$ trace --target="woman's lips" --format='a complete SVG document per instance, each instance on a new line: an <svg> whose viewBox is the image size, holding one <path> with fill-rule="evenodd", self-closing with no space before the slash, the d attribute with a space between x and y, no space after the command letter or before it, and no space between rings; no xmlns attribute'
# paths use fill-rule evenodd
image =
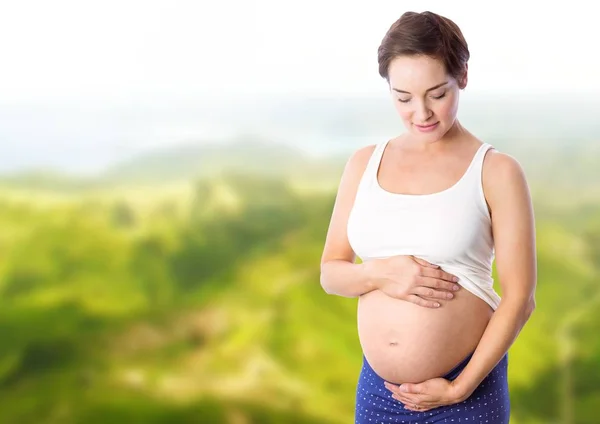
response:
<svg viewBox="0 0 600 424"><path fill-rule="evenodd" d="M415 124L413 124L419 131L424 132L429 132L433 130L438 126L439 122L434 123L436 124L432 124L427 126L423 126Z"/></svg>

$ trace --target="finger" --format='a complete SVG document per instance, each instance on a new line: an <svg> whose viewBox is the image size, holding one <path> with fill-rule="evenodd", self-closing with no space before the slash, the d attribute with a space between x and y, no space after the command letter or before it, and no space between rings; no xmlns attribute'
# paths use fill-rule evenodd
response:
<svg viewBox="0 0 600 424"><path fill-rule="evenodd" d="M442 404L432 403L406 403L402 402L405 408L421 412L436 408L440 406L442 406Z"/></svg>
<svg viewBox="0 0 600 424"><path fill-rule="evenodd" d="M422 405L414 404L407 404L403 406L405 407L404 408L408 410L420 412L424 412L430 409Z"/></svg>
<svg viewBox="0 0 600 424"><path fill-rule="evenodd" d="M420 258L413 256L413 258L416 262L425 267L437 269L439 268L439 265L432 264Z"/></svg>
<svg viewBox="0 0 600 424"><path fill-rule="evenodd" d="M442 405L441 403L437 402L426 402L412 399L408 399L405 397L400 396L396 395L391 396L396 400L401 401L403 405L412 407L413 408L416 406L421 409L426 408L428 409L435 408Z"/></svg>
<svg viewBox="0 0 600 424"><path fill-rule="evenodd" d="M394 384L387 381L384 381L384 386L389 389L393 391L398 390L399 390L399 386L398 384Z"/></svg>
<svg viewBox="0 0 600 424"><path fill-rule="evenodd" d="M458 284L444 280L441 280L434 277L422 276L416 278L417 283L423 286L429 287L440 290L445 290L449 292L453 292L457 291L460 287Z"/></svg>
<svg viewBox="0 0 600 424"><path fill-rule="evenodd" d="M409 404L411 405L416 404L420 404L421 403L418 398L414 397L407 396L403 394L396 393L392 393L392 397L400 401L405 404Z"/></svg>
<svg viewBox="0 0 600 424"><path fill-rule="evenodd" d="M426 287L418 286L413 289L413 293L423 298L436 299L443 299L445 300L450 299L455 296L447 291L440 291L436 290Z"/></svg>
<svg viewBox="0 0 600 424"><path fill-rule="evenodd" d="M400 385L396 384L393 384L386 381L384 381L384 386L394 394L401 396L405 396L405 392L402 392L400 389Z"/></svg>
<svg viewBox="0 0 600 424"><path fill-rule="evenodd" d="M412 394L404 392L400 390L400 385L396 384L393 384L386 381L384 381L384 386L389 390L395 394L404 397L409 398L413 398L418 401L417 395L418 396L417 394Z"/></svg>
<svg viewBox="0 0 600 424"><path fill-rule="evenodd" d="M443 280L451 282L458 282L459 278L454 275L440 269L433 269L423 268L421 274L423 276L428 277L432 277L439 280Z"/></svg>
<svg viewBox="0 0 600 424"><path fill-rule="evenodd" d="M428 392L430 388L427 381L426 382L417 384L411 383L406 383L399 385L398 389L398 393L410 399L414 399L420 403L427 402L434 402L439 399L439 397Z"/></svg>
<svg viewBox="0 0 600 424"><path fill-rule="evenodd" d="M400 389L400 385L396 385L385 381L384 386L389 390L396 396L404 401L409 402L419 403L431 401L431 396L425 393L420 393L414 391L418 390L415 386L410 386L414 389L409 392L405 392ZM402 385L406 387L408 386L406 383Z"/></svg>
<svg viewBox="0 0 600 424"><path fill-rule="evenodd" d="M420 412L424 412L428 411L433 408L421 406L417 405L416 406L412 405L404 405L404 408L411 411Z"/></svg>
<svg viewBox="0 0 600 424"><path fill-rule="evenodd" d="M429 402L422 402L416 399L410 399L404 396L395 394L391 396L397 400L401 402L407 410L408 409L422 411L433 408L436 404Z"/></svg>
<svg viewBox="0 0 600 424"><path fill-rule="evenodd" d="M419 384L403 383L405 384L401 384L399 388L402 393L409 393L417 395L422 393L423 391L423 384Z"/></svg>
<svg viewBox="0 0 600 424"><path fill-rule="evenodd" d="M422 402L416 405L421 406L419 407L424 408L431 409L442 405L440 403L428 402Z"/></svg>
<svg viewBox="0 0 600 424"><path fill-rule="evenodd" d="M398 395L395 394L391 396L396 400L400 402L407 408L410 408L408 407L414 408L416 404L417 408L419 405L417 402L409 400Z"/></svg>
<svg viewBox="0 0 600 424"><path fill-rule="evenodd" d="M434 398L428 395L414 394L408 394L400 392L401 393L395 393L393 394L399 397L403 402L414 403L421 405L431 404L436 402L440 399Z"/></svg>
<svg viewBox="0 0 600 424"><path fill-rule="evenodd" d="M397 393L399 390L399 386L388 382L386 381L384 381L384 387L393 393Z"/></svg>
<svg viewBox="0 0 600 424"><path fill-rule="evenodd" d="M420 306L431 308L438 308L442 305L439 302L433 301L428 300L424 299L417 295L412 294L408 296L407 295L407 300Z"/></svg>

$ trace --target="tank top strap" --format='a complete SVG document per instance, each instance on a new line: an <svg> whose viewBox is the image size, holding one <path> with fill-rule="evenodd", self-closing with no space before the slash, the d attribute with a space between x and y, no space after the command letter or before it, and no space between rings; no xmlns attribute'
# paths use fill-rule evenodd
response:
<svg viewBox="0 0 600 424"><path fill-rule="evenodd" d="M382 157L386 147L390 140L386 140L381 142L377 144L371 155L364 173L365 179L370 183L374 182L376 178L378 170L379 170Z"/></svg>
<svg viewBox="0 0 600 424"><path fill-rule="evenodd" d="M491 144L483 143L479 148L472 160L468 172L471 178L475 179L478 183L481 182L481 177L483 168L483 164L485 156L487 151L494 148Z"/></svg>
<svg viewBox="0 0 600 424"><path fill-rule="evenodd" d="M490 150L495 147L485 142L478 150L473 159L465 176L467 181L465 182L467 190L475 196L477 205L480 210L486 217L491 219L488 208L484 192L482 175L483 169L483 164L486 154Z"/></svg>

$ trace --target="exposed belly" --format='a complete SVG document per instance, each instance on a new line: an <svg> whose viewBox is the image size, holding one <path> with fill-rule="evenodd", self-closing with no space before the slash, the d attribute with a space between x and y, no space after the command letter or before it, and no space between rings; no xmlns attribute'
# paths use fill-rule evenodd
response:
<svg viewBox="0 0 600 424"><path fill-rule="evenodd" d="M417 383L446 374L476 348L493 314L492 308L484 301L462 287L450 301L441 300L442 307L434 309L420 306L410 302L389 297L379 290L374 290L359 297L358 306L358 330L359 338L365 357L374 370L385 380L396 383L412 382Z"/></svg>

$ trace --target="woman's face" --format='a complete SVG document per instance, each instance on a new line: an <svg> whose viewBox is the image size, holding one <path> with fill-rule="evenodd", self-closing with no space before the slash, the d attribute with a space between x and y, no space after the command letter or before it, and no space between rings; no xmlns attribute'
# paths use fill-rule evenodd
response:
<svg viewBox="0 0 600 424"><path fill-rule="evenodd" d="M466 72L460 83L446 73L444 65L442 61L426 56L398 56L391 62L388 70L390 90L396 109L410 133L424 141L431 142L439 140L454 124L458 108L459 90L465 87L467 79Z"/></svg>

